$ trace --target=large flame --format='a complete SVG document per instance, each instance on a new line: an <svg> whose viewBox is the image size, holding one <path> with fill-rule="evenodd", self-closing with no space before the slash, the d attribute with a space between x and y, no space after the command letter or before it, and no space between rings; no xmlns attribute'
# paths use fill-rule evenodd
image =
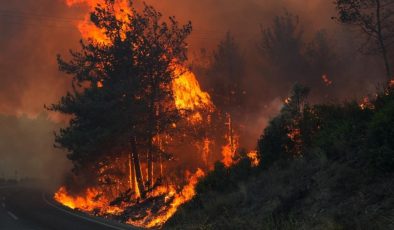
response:
<svg viewBox="0 0 394 230"><path fill-rule="evenodd" d="M65 187L61 187L54 195L55 200L72 209L76 209L103 216L113 215L117 216L122 215L127 212L130 207L144 201L139 199L139 193L136 189L135 172L131 170L131 162L129 157L129 174L128 183L114 186L113 191L105 191L99 187L88 188L83 192L77 195L72 195ZM202 111L213 112L215 108L211 100L210 95L202 90L198 81L194 73L184 66L175 62L169 66L173 73L172 89L176 108L181 111L192 111L192 113L186 113L185 119L192 124L198 124L205 120L210 124L210 116L206 117ZM177 182L154 187L152 191L148 191L148 196L147 200L165 196L163 205L158 209L147 209L145 215L138 219L133 219L128 215L127 223L137 226L146 227L158 227L163 225L177 210L179 206L193 198L195 194L195 187L199 179L204 176L204 172L200 168L193 174L188 173L186 182L183 187L179 187ZM79 22L77 26L83 38L99 45L111 45L105 31L96 27L90 20L90 14L87 14L83 20ZM236 162L234 156L238 146L238 136L234 132L230 115L228 115L228 132L225 137L227 143L222 149L223 162L228 168ZM133 13L130 8L128 0L114 0L114 9L115 17L126 25ZM94 10L97 5L106 6L107 0L66 0L67 6L72 6L76 4L83 4L88 7L90 12ZM205 136L201 144L201 158L207 168L213 168L209 166L210 151L210 147L214 142ZM125 196L135 200L120 201L116 204L112 203L119 198L119 193L128 189L130 193ZM257 152L252 152L247 155L254 166L258 165L258 161ZM163 174L163 167L160 159L160 180ZM103 82L99 81L97 83L98 89L104 87ZM158 135L154 140L161 143L163 138ZM113 162L111 167L119 167L120 164ZM133 28L124 27L124 32ZM175 123L172 128L177 128ZM146 168L148 166L141 164Z"/></svg>
<svg viewBox="0 0 394 230"><path fill-rule="evenodd" d="M172 88L174 95L176 107L180 110L188 110L207 109L212 110L214 106L208 93L204 92L201 88L199 83L194 73L187 68L175 63L171 67L175 76L172 84ZM84 20L78 23L78 28L82 36L86 40L90 40L96 43L105 45L109 45L110 41L106 35L105 31L98 28L91 22L89 14L87 14ZM117 19L124 22L128 22L129 18L132 14L131 9L130 11L128 0L115 0L114 9L114 13ZM97 5L104 5L106 4L105 0L66 0L67 5L71 6L84 3L88 6L90 11L93 11ZM124 28L125 31L130 28ZM102 87L101 82L100 85Z"/></svg>
<svg viewBox="0 0 394 230"><path fill-rule="evenodd" d="M187 68L175 62L169 67L173 71L174 79L172 83L175 105L178 110L196 111L186 118L193 123L202 121L203 117L198 110L205 110L212 111L214 107L209 95L201 89L198 81L195 75ZM138 226L145 227L156 227L163 224L175 213L179 206L188 201L195 195L195 186L204 173L200 168L195 174L189 175L185 186L179 190L175 185L159 186L154 188L154 190L149 192L149 197L158 197L164 195L169 202L164 205L157 211L148 211L149 215L146 215L144 218L137 220L128 219L128 223ZM112 196L98 188L88 188L83 192L77 195L70 194L65 187L61 187L54 195L55 200L72 209L76 209L99 215L107 215L120 214L126 210L132 203L121 203L117 205L110 205L117 195ZM87 14L84 19L77 24L78 28L83 38L99 45L111 45L110 40L106 35L106 31L98 28L90 21L90 14ZM129 0L115 0L114 9L115 17L119 20L127 23L132 13L128 5ZM76 4L84 4L88 7L90 12L94 10L97 5L106 6L106 0L66 0L67 6L72 6ZM209 146L204 146L204 157L208 159ZM103 88L103 83L99 81L96 87ZM138 193L134 193L134 198L138 197ZM133 183L132 179L128 179L131 185ZM131 28L123 28L125 32ZM205 143L209 144L206 139Z"/></svg>
<svg viewBox="0 0 394 230"><path fill-rule="evenodd" d="M149 210L151 214L140 220L136 221L130 219L126 222L135 226L146 227L157 227L163 224L171 217L172 217L179 207L179 206L192 199L195 194L195 187L199 179L206 174L200 168L196 172L188 177L188 182L179 193L174 186L160 186L150 193L153 196L159 196L166 193L166 199L171 201L168 205L164 206L158 211L154 213ZM103 192L95 188L87 188L84 193L79 195L71 195L63 185L55 194L54 199L65 206L74 209L88 212L103 215L108 215L119 214L124 211L124 207L115 206L111 206L110 202L103 194Z"/></svg>
<svg viewBox="0 0 394 230"><path fill-rule="evenodd" d="M87 188L83 195L78 195L74 196L68 193L67 189L63 186L55 193L54 198L55 200L72 209L76 209L88 212L94 212L95 210L99 210L106 213L111 214L120 213L121 209L117 207L113 207L109 205L109 201L104 197L98 189L94 188Z"/></svg>
<svg viewBox="0 0 394 230"><path fill-rule="evenodd" d="M141 222L137 222L129 221L128 223L139 226L143 226L151 228L152 227L157 227L163 225L168 219L174 215L177 210L179 206L192 199L195 195L195 187L199 179L205 175L201 169L198 169L194 174L190 176L188 184L183 187L180 193L176 193L173 191L169 193L169 195L174 194L172 201L168 207L163 207L153 219L147 220L149 217Z"/></svg>
<svg viewBox="0 0 394 230"><path fill-rule="evenodd" d="M183 66L177 65L174 72L175 76L177 76L173 81L173 89L175 100L176 107L179 109L189 110L206 109L204 108L212 109L213 105L209 94L201 90L199 83L197 80L195 75L189 70Z"/></svg>
<svg viewBox="0 0 394 230"><path fill-rule="evenodd" d="M90 18L90 14L86 14L86 15L83 21L78 22L78 28L83 38L87 40L91 40L95 42L95 43L99 43L105 45L109 45L110 41L106 35L106 31L98 28L92 23ZM114 8L115 16L117 19L124 22L128 22L129 15L132 15L132 12L130 10L128 0L115 0ZM104 0L66 0L67 5L71 7L72 6L78 4L84 4L89 7L89 11L93 11L98 5L105 6L107 2ZM124 28L125 30L128 28Z"/></svg>

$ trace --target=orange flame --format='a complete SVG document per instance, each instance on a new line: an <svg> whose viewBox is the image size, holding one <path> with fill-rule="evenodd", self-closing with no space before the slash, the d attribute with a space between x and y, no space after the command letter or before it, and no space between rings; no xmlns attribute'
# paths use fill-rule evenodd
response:
<svg viewBox="0 0 394 230"><path fill-rule="evenodd" d="M180 110L188 110L207 109L211 111L214 107L209 94L201 90L200 85L195 75L187 68L178 64L174 64L171 66L175 77L172 83L172 89L173 89L176 107ZM80 32L83 38L87 40L91 40L96 43L106 45L111 44L105 33L106 31L98 28L91 22L89 14L87 14L84 20L79 23L78 26ZM116 0L114 6L114 12L117 19L123 22L128 22L129 18L132 14L127 0ZM76 4L85 4L89 7L90 11L93 11L97 5L104 5L106 4L105 0L66 0L68 6L72 6ZM202 120L201 115L197 114L190 118L190 119L195 122ZM102 82L98 83L98 87L102 87ZM124 28L125 32L128 28Z"/></svg>
<svg viewBox="0 0 394 230"><path fill-rule="evenodd" d="M185 185L180 193L176 193L173 200L170 205L169 208L164 210L160 211L161 214L153 219L153 220L146 224L147 227L155 227L160 226L166 222L170 217L172 217L177 210L179 206L192 199L195 195L195 187L198 182L200 178L201 178L206 174L200 169L198 169L195 174L194 174L190 177L189 182L186 186Z"/></svg>
<svg viewBox="0 0 394 230"><path fill-rule="evenodd" d="M90 14L87 14L84 19L84 20L78 23L78 28L83 38L87 40L91 40L97 43L105 45L109 45L110 41L106 35L106 31L102 29L96 27L93 22L91 22L90 18ZM115 16L117 19L123 22L128 22L129 15L132 15L129 5L128 0L115 0L114 8ZM99 5L103 6L107 4L105 0L66 0L67 5L71 7L77 4L84 4L88 6L90 11L92 11ZM126 32L127 28L121 28ZM124 34L121 36L125 36Z"/></svg>
<svg viewBox="0 0 394 230"><path fill-rule="evenodd" d="M174 78L171 86L174 95L175 105L178 110L187 110L196 112L186 119L193 123L202 121L203 117L199 110L205 110L212 111L214 107L209 95L201 89L198 81L195 75L187 68L174 62L169 68L173 70ZM129 220L128 223L138 226L147 227L157 227L164 223L175 213L179 206L193 198L195 194L195 186L200 178L204 176L204 172L200 169L190 177L187 184L178 192L174 185L164 186L159 186L149 193L152 196L166 195L166 199L170 201L169 205L165 205L157 212L151 212L142 220L136 221ZM115 206L110 206L110 198L106 197L105 194L96 188L89 188L83 193L76 195L71 195L65 187L61 187L54 195L55 200L64 205L73 209L77 209L88 212L94 212L98 211L102 214L119 214L123 212L126 204ZM110 40L106 35L106 31L98 28L90 21L90 14L86 14L85 19L78 23L78 27L83 39L88 40L96 44L103 45L111 45ZM115 17L126 25L132 13L129 4L129 0L115 0L114 9ZM89 11L93 11L99 4L105 6L106 0L66 0L67 6L72 6L76 4L85 4L89 9ZM97 85L98 89L104 87L104 83L98 80ZM132 28L123 27L124 32ZM172 127L176 128L175 122Z"/></svg>
<svg viewBox="0 0 394 230"><path fill-rule="evenodd" d="M253 167L257 167L259 165L260 161L260 159L259 159L257 151L252 151L248 153L247 156L250 160Z"/></svg>
<svg viewBox="0 0 394 230"><path fill-rule="evenodd" d="M78 209L84 211L91 212L97 209L107 213L115 213L121 211L118 207L109 207L108 203L109 203L107 199L103 196L101 194L97 189L93 188L88 188L83 195L74 196L69 194L64 186L55 193L54 198L56 201L72 209Z"/></svg>
<svg viewBox="0 0 394 230"><path fill-rule="evenodd" d="M188 110L207 109L212 110L214 107L209 94L201 90L199 83L196 78L194 74L186 68L178 65L175 69L174 73L176 77L173 82L173 89L175 100L176 107L181 110Z"/></svg>

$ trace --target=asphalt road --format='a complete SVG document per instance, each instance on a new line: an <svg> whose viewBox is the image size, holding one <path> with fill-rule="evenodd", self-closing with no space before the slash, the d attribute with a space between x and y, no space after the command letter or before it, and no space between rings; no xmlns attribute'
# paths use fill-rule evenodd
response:
<svg viewBox="0 0 394 230"><path fill-rule="evenodd" d="M0 186L0 230L110 230L133 229L137 229L96 217L91 217L85 214L73 211L67 208L61 206L54 202L49 194L35 186L27 185L15 185L11 186Z"/></svg>

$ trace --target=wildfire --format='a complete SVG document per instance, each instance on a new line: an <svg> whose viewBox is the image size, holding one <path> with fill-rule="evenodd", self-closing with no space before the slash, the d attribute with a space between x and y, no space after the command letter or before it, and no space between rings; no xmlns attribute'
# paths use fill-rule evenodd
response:
<svg viewBox="0 0 394 230"><path fill-rule="evenodd" d="M223 156L222 163L227 167L229 167L235 163L234 158L235 151L233 147L229 144L227 145L222 147L222 158Z"/></svg>
<svg viewBox="0 0 394 230"><path fill-rule="evenodd" d="M250 160L252 164L252 166L257 167L259 165L260 161L259 157L258 159L258 155L257 151L252 151L248 153L247 156Z"/></svg>
<svg viewBox="0 0 394 230"><path fill-rule="evenodd" d="M199 83L196 78L194 74L186 68L178 65L175 69L174 73L176 77L173 82L173 90L175 99L175 103L178 109L189 110L195 110L204 108L213 109L213 105L209 94L201 90Z"/></svg>
<svg viewBox="0 0 394 230"><path fill-rule="evenodd" d="M76 196L70 195L64 186L55 193L54 198L55 200L72 209L78 209L84 211L91 212L97 209L104 209L108 212L115 212L115 209L108 207L108 201L105 197L101 196L101 194L98 190L94 188L90 188L86 189L85 193L81 195Z"/></svg>
<svg viewBox="0 0 394 230"><path fill-rule="evenodd" d="M208 109L212 110L214 107L209 94L201 90L199 83L194 73L189 70L185 67L174 63L171 67L173 70L175 77L172 84L175 100L176 107L180 110L187 110ZM83 38L87 40L91 40L96 43L105 45L109 45L110 41L106 35L106 31L98 28L91 22L89 13L87 14L84 20L78 23L78 28ZM116 0L114 6L114 12L117 19L123 22L128 22L129 18L132 14L131 9L130 11L128 0ZM93 11L97 5L106 5L105 0L66 0L67 5L71 6L84 3L89 7L90 11ZM98 82L98 87L102 87L102 82ZM198 119L192 118L193 122ZM128 28L124 28L125 32Z"/></svg>
<svg viewBox="0 0 394 230"><path fill-rule="evenodd" d="M166 193L166 199L171 201L168 205L164 206L154 214L150 210L147 212L152 213L141 220L135 221L130 219L126 222L135 226L148 227L157 227L163 224L175 213L179 206L193 198L195 194L195 187L199 179L203 177L206 174L200 169L199 169L188 178L188 183L184 186L180 192L177 192L174 186L164 187L166 186L160 186L150 193L154 196L159 196ZM55 193L54 198L55 200L72 209L75 209L93 213L97 211L102 215L109 214L119 214L123 212L124 208L116 206L111 206L109 200L105 198L99 190L94 188L88 188L83 194L75 196L69 194L66 188L63 186Z"/></svg>
<svg viewBox="0 0 394 230"><path fill-rule="evenodd" d="M195 195L195 187L199 179L205 175L205 173L200 169L198 169L196 173L191 176L187 185L183 187L182 191L180 193L176 193L173 199L173 200L169 206L169 208L165 207L162 207L164 208L158 212L162 214L160 214L152 220L146 224L145 225L145 226L150 227L155 227L160 226L166 222L177 210L179 206L192 199Z"/></svg>
<svg viewBox="0 0 394 230"><path fill-rule="evenodd" d="M137 226L146 227L158 227L164 224L176 211L180 206L194 197L195 193L195 187L199 179L206 174L200 168L193 174L187 173L186 180L181 183L174 182L166 183L161 182L150 189L147 193L146 201L157 199L164 196L163 204L158 207L146 210L146 215L139 215L138 219L132 219L131 215L126 214L133 205L137 205L142 201L138 189L134 168L129 155L128 160L123 159L119 162L114 162L110 163L112 168L124 167L126 161L128 161L127 179L128 183L118 184L107 191L99 187L88 188L83 192L77 195L73 195L63 186L54 194L54 199L60 203L72 209L78 209L92 214L106 216L110 215L121 216L128 216L127 223ZM169 67L173 73L172 89L176 108L180 111L192 111L184 117L190 124L198 124L204 121L210 122L210 116L201 111L213 112L215 108L208 93L203 91L194 73L186 67L179 64L174 61ZM84 19L77 24L78 28L83 38L84 39L103 46L110 45L110 41L106 35L106 31L98 28L90 21L90 14L87 14ZM223 163L228 167L235 163L234 156L238 146L239 138L234 133L233 127L230 115L228 115L228 132L225 137L227 143L222 149ZM128 0L115 0L113 5L114 9L115 17L126 25L132 14ZM98 5L106 6L107 0L66 0L67 6L72 6L76 4L85 4L92 12ZM205 137L201 144L201 157L207 169L213 167L209 167L210 147L215 142ZM257 152L252 152L246 155L250 158L253 165L258 165L259 161L257 156ZM160 169L157 178L163 179L163 167L160 157L157 167ZM161 152L165 137L157 136L155 138ZM104 81L98 81L96 87L100 88L104 87ZM142 172L142 176L144 180L148 178L148 172ZM123 27L124 32L132 28ZM177 124L173 123L172 127L177 129ZM142 167L148 168L146 164L142 164ZM183 187L178 187L182 183Z"/></svg>
<svg viewBox="0 0 394 230"><path fill-rule="evenodd" d="M109 45L110 41L106 35L106 31L98 28L92 23L90 18L90 14L86 14L84 20L78 23L78 28L83 38L87 40L91 40L97 43L105 45ZM123 22L128 22L129 15L132 15L132 13L129 9L129 0L115 0L114 9L116 18ZM92 11L99 5L103 6L107 4L105 0L66 0L67 5L71 7L72 6L78 4L84 4L88 6L90 11ZM126 31L127 28L122 28Z"/></svg>
<svg viewBox="0 0 394 230"><path fill-rule="evenodd" d="M369 109L374 109L374 105L373 104L368 96L365 96L362 100L360 104L359 105L362 110Z"/></svg>

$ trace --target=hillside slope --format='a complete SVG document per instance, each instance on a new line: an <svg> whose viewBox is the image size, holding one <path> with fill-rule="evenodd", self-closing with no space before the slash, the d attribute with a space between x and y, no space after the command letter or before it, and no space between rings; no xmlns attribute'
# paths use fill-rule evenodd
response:
<svg viewBox="0 0 394 230"><path fill-rule="evenodd" d="M190 202L182 207L166 225L165 229L369 229L394 229L394 94L392 89L385 90L370 102L360 105L356 103L320 105L309 106L306 102L308 89L296 86L291 96L278 117L274 118L265 130L259 142L259 148L261 163L258 168L253 168L247 158L241 159L237 165L227 169L218 162L214 171L198 184L196 197Z"/></svg>

